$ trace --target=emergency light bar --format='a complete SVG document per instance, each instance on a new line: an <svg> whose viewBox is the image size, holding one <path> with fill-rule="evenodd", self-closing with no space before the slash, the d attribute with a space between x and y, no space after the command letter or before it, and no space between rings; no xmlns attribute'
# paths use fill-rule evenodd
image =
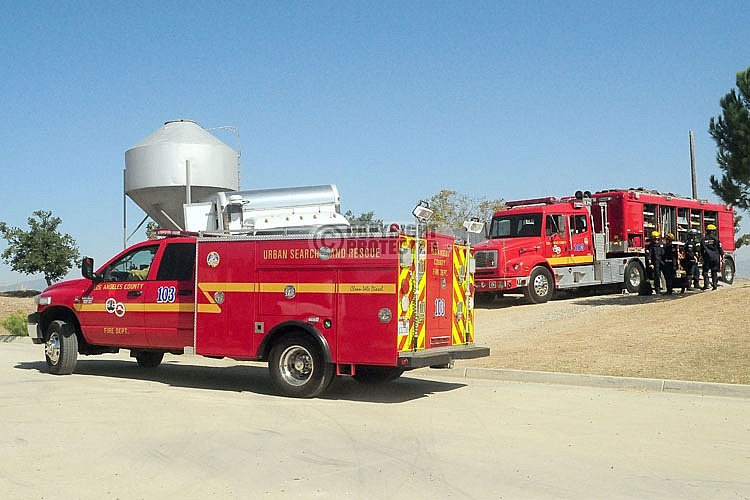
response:
<svg viewBox="0 0 750 500"><path fill-rule="evenodd" d="M549 196L551 197L546 197L530 199L510 201L505 203L506 207L512 207L528 205L549 204L557 202L558 200L555 196Z"/></svg>
<svg viewBox="0 0 750 500"><path fill-rule="evenodd" d="M152 232L155 236L162 237L169 237L192 236L198 236L199 234L198 232L181 230L171 229L159 228Z"/></svg>

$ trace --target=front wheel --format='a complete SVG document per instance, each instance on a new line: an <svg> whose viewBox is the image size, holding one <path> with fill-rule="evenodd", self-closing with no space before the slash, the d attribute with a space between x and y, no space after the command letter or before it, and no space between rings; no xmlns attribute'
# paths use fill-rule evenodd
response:
<svg viewBox="0 0 750 500"><path fill-rule="evenodd" d="M272 348L269 359L269 370L272 382L278 391L285 396L304 398L315 397L324 391L330 384L335 376L333 364L325 362L322 350L312 339L301 336L293 336L284 338Z"/></svg>
<svg viewBox="0 0 750 500"><path fill-rule="evenodd" d="M475 292L475 303L478 305L489 305L492 303L496 296L495 292Z"/></svg>
<svg viewBox="0 0 750 500"><path fill-rule="evenodd" d="M734 262L730 259L724 259L721 266L721 279L726 283L731 285L733 283L735 274L735 269Z"/></svg>
<svg viewBox="0 0 750 500"><path fill-rule="evenodd" d="M58 375L64 375L71 374L74 370L77 361L78 347L78 340L73 326L69 323L60 320L56 320L51 323L47 331L45 343L45 352L46 362L50 373Z"/></svg>
<svg viewBox="0 0 750 500"><path fill-rule="evenodd" d="M524 289L524 295L528 302L535 304L543 303L550 300L554 292L554 283L551 272L546 267L538 266L532 270L528 284Z"/></svg>

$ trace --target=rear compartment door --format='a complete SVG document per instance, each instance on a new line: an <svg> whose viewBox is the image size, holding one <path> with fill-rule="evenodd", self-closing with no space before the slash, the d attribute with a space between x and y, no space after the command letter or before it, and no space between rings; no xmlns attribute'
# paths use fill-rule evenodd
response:
<svg viewBox="0 0 750 500"><path fill-rule="evenodd" d="M210 356L222 356L251 359L255 357L257 342L254 337L260 337L255 321L256 313L258 284L255 264L256 244L251 241L236 241L225 239L199 239L197 245L196 278L197 282L195 340L195 354Z"/></svg>
<svg viewBox="0 0 750 500"><path fill-rule="evenodd" d="M427 241L426 272L424 284L426 288L424 296L426 309L425 314L424 345L425 349L450 346L453 342L454 295L453 266L453 241L441 238Z"/></svg>

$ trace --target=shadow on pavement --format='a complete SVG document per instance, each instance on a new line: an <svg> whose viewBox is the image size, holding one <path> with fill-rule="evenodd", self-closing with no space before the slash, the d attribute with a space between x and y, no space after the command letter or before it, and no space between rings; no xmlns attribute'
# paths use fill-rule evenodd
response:
<svg viewBox="0 0 750 500"><path fill-rule="evenodd" d="M148 381L176 387L236 392L248 392L261 395L280 397L271 383L267 367L246 365L216 366L189 365L175 359L166 358L159 367L151 369L139 367L136 362L119 359L79 359L73 376L89 376ZM386 384L374 385L361 384L348 377L338 377L327 391L322 394L319 399L382 403L401 403L464 387L466 384L435 381L409 377L407 374L395 381ZM56 376L47 373L47 367L44 361L18 363L14 368L28 370L36 370L52 377Z"/></svg>

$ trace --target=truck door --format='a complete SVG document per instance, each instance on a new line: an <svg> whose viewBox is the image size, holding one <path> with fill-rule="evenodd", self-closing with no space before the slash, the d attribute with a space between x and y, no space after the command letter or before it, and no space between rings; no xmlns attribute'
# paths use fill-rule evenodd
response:
<svg viewBox="0 0 750 500"><path fill-rule="evenodd" d="M571 242L570 261L570 265L581 264L591 264L593 261L593 241L591 229L589 222L588 214L582 211L581 213L570 215L570 236Z"/></svg>
<svg viewBox="0 0 750 500"><path fill-rule="evenodd" d="M551 266L567 265L570 252L570 241L566 227L566 219L565 215L559 214L550 214L546 215L545 230L546 239L544 252L544 256Z"/></svg>
<svg viewBox="0 0 750 500"><path fill-rule="evenodd" d="M145 333L144 310L144 289L148 279L156 274L151 265L159 248L159 244L140 246L122 255L106 267L103 272L103 281L96 284L82 300L79 315L82 329L89 342L95 344L131 347L147 347L148 343Z"/></svg>
<svg viewBox="0 0 750 500"><path fill-rule="evenodd" d="M157 256L158 268L153 280L144 282L143 296L144 300L144 317L146 334L150 347L180 350L187 346L193 346L194 300L195 243L182 241L174 242L169 241L163 246L161 254Z"/></svg>

